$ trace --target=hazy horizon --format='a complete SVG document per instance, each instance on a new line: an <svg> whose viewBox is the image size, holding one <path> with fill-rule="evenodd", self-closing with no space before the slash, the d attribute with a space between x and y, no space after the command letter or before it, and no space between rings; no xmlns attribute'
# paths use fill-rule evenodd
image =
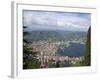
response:
<svg viewBox="0 0 100 80"><path fill-rule="evenodd" d="M89 13L85 13L69 12L57 12L51 11L53 12L49 11L34 11L34 10L32 11L28 10L24 10L23 13L23 26L27 26L27 29L26 30L34 31L45 30L63 30L67 31L65 30L72 31L87 31L91 24L91 14Z"/></svg>

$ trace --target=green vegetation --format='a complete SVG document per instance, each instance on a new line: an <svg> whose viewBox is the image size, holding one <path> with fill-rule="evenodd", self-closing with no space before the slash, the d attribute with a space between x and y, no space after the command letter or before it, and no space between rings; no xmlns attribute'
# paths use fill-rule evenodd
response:
<svg viewBox="0 0 100 80"><path fill-rule="evenodd" d="M60 47L62 48L69 47L68 41L69 42L75 42L73 43L77 42L75 43L79 42L78 43L84 42L83 43L87 42L86 43L85 51L83 52L84 54L82 60L81 59L74 61L74 58L72 62L72 60L65 61L67 60L63 61L49 60L50 61L46 64L49 65L46 67L52 67L50 68L57 67L67 67L82 66L89 66L91 61L91 57L90 59L91 55L90 49L91 47L90 38L91 34L90 36L91 32L90 34L91 31L89 27L88 34L86 33L88 32L77 32L61 31L33 31L27 32L29 31L23 31L23 69L32 69L41 68L41 63L37 58L37 57L36 53L31 50L33 49L28 46L31 44L34 40L34 42L36 41L40 41L40 42L44 41L53 43L54 42L58 42L58 43L60 42L59 48ZM55 51L56 55L58 54L59 56L63 56L62 55L56 52ZM22 27L25 29L28 27L24 26ZM87 39L86 37L87 34ZM76 48L75 50L77 50Z"/></svg>
<svg viewBox="0 0 100 80"><path fill-rule="evenodd" d="M86 41L86 36L87 32L78 32L64 31L30 31L30 35L26 35L24 38L28 41L30 42L37 41L48 41L52 42L56 41L54 42L58 41L63 42L61 41L65 42L70 41L76 40L74 41L81 40L79 41L83 40L83 43L85 39Z"/></svg>
<svg viewBox="0 0 100 80"><path fill-rule="evenodd" d="M84 66L90 66L91 64L91 28L89 28L87 38L86 46L84 54L84 59L82 63Z"/></svg>
<svg viewBox="0 0 100 80"><path fill-rule="evenodd" d="M34 54L33 53L31 49L32 48L29 48L26 46L23 47L24 52L22 53L24 53L23 58L23 69L30 69L39 68L40 66L40 62L36 59L36 55Z"/></svg>
<svg viewBox="0 0 100 80"><path fill-rule="evenodd" d="M32 49L28 47L29 42L25 39L23 39L23 69L30 69L39 68L40 66L40 62L39 62L37 58L36 60L36 56L32 51ZM29 33L27 32L23 32L23 37L26 37L24 36L29 35ZM22 28L28 28L26 26Z"/></svg>

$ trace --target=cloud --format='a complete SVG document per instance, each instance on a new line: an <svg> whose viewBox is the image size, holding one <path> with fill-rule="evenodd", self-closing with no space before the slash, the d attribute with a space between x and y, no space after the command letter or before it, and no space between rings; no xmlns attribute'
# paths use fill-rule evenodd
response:
<svg viewBox="0 0 100 80"><path fill-rule="evenodd" d="M22 23L26 26L27 26L32 29L33 28L34 30L38 30L39 28L39 30L43 29L41 30L46 29L46 30L49 29L47 30L58 29L65 29L67 30L69 28L74 28L87 30L91 24L91 14L87 13L82 13L68 12L53 12L39 11L34 11L24 10L23 13L23 22L25 23Z"/></svg>

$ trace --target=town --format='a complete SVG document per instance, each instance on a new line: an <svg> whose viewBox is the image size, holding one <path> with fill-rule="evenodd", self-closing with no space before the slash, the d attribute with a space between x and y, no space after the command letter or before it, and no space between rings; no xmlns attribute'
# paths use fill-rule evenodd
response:
<svg viewBox="0 0 100 80"><path fill-rule="evenodd" d="M50 42L42 42L44 41L40 42L41 41L37 42L33 42L31 46L30 46L32 49L32 55L31 56L37 55L36 56L36 60L37 58L40 63L40 67L42 68L55 67L61 67L73 65L77 63L78 62L83 60L83 57L76 57L62 56L56 53L57 49L62 45L64 44L68 44L67 48L69 45L69 43L57 42L52 43Z"/></svg>

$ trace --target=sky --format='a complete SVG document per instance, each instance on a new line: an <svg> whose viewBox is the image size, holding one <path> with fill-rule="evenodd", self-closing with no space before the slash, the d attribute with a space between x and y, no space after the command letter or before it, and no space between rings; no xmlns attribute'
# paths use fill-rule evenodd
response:
<svg viewBox="0 0 100 80"><path fill-rule="evenodd" d="M89 27L91 24L91 14L89 13L85 13L69 12L62 12L46 11L34 11L34 10L32 11L28 10L24 10L23 13L23 25L29 27L26 29L31 30L70 30L83 31L87 31Z"/></svg>

